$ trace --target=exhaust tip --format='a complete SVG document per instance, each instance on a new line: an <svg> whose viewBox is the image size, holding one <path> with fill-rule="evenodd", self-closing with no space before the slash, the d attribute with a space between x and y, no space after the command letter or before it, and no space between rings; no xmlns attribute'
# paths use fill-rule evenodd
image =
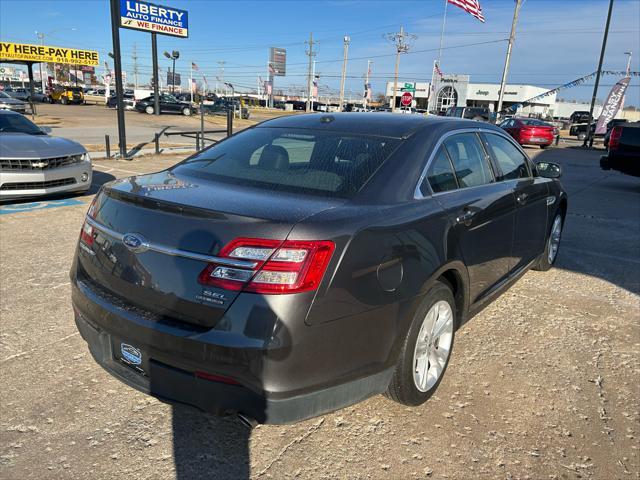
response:
<svg viewBox="0 0 640 480"><path fill-rule="evenodd" d="M239 413L238 412L237 417L243 425L250 429L250 430L257 426L258 422L254 419L243 414Z"/></svg>

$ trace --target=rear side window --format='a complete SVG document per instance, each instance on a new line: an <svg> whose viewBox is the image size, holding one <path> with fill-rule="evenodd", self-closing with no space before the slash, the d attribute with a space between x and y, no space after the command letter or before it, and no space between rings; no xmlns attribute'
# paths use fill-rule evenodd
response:
<svg viewBox="0 0 640 480"><path fill-rule="evenodd" d="M487 162L483 148L478 139L477 135L473 133L462 133L448 138L444 143L445 147L455 171L456 177L461 188L477 186L492 183L493 177L489 164Z"/></svg>
<svg viewBox="0 0 640 480"><path fill-rule="evenodd" d="M458 187L451 163L444 148L445 147L440 147L430 164L425 180L421 186L421 191L423 195L428 194L428 189L426 185L426 181L430 185L432 190L434 193L443 192L456 189Z"/></svg>
<svg viewBox="0 0 640 480"><path fill-rule="evenodd" d="M352 135L346 133L296 129L259 127L247 130L197 155L174 167L174 171L209 179L279 191L297 192L349 198L360 190L398 145L401 140L383 137Z"/></svg>
<svg viewBox="0 0 640 480"><path fill-rule="evenodd" d="M491 134L487 134L486 138L488 146L502 173L501 180L508 180L522 178L526 178L530 176L525 156L507 139L499 135Z"/></svg>

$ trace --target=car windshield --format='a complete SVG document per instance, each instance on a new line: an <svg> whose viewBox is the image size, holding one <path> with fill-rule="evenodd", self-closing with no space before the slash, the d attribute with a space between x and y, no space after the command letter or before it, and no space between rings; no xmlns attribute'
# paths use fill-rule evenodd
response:
<svg viewBox="0 0 640 480"><path fill-rule="evenodd" d="M354 135L342 132L328 132L302 129L268 128L253 128L220 143L175 166L172 171L208 179L278 191L298 192L335 197L350 197L360 190L401 141L392 138Z"/></svg>
<svg viewBox="0 0 640 480"><path fill-rule="evenodd" d="M23 133L31 135L47 135L39 127L21 115L17 114L0 114L0 133Z"/></svg>

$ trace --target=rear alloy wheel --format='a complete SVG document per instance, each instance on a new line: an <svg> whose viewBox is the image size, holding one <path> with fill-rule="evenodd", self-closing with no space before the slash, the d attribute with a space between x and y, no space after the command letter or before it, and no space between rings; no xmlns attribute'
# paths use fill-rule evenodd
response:
<svg viewBox="0 0 640 480"><path fill-rule="evenodd" d="M560 244L563 225L562 215L558 212L554 219L545 248L545 250L533 268L534 270L543 271L549 270L555 262Z"/></svg>
<svg viewBox="0 0 640 480"><path fill-rule="evenodd" d="M182 110L183 115L186 116L190 116L192 112L191 113L191 109L187 107Z"/></svg>
<svg viewBox="0 0 640 480"><path fill-rule="evenodd" d="M67 97L62 97L61 100L61 102L63 105L67 105L68 104L68 100Z"/></svg>
<svg viewBox="0 0 640 480"><path fill-rule="evenodd" d="M154 107L149 105L145 108L145 112L150 115L154 114Z"/></svg>
<svg viewBox="0 0 640 480"><path fill-rule="evenodd" d="M442 282L436 282L432 289L427 294L417 311L404 342L393 376L386 393L388 397L401 404L414 406L422 404L433 394L443 377L447 367L454 340L456 320L456 314L454 298L450 288Z"/></svg>

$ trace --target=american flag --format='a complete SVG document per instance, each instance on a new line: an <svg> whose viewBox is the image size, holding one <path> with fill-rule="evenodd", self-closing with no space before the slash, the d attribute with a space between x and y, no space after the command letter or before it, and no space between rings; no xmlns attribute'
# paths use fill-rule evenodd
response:
<svg viewBox="0 0 640 480"><path fill-rule="evenodd" d="M200 70L199 69L199 67L193 62L191 62L191 68L196 71Z"/></svg>
<svg viewBox="0 0 640 480"><path fill-rule="evenodd" d="M443 74L437 62L435 63L434 64L434 69L437 75L439 75L441 78L443 75Z"/></svg>
<svg viewBox="0 0 640 480"><path fill-rule="evenodd" d="M461 8L479 20L484 23L485 21L479 1L480 0L448 0L448 2Z"/></svg>

